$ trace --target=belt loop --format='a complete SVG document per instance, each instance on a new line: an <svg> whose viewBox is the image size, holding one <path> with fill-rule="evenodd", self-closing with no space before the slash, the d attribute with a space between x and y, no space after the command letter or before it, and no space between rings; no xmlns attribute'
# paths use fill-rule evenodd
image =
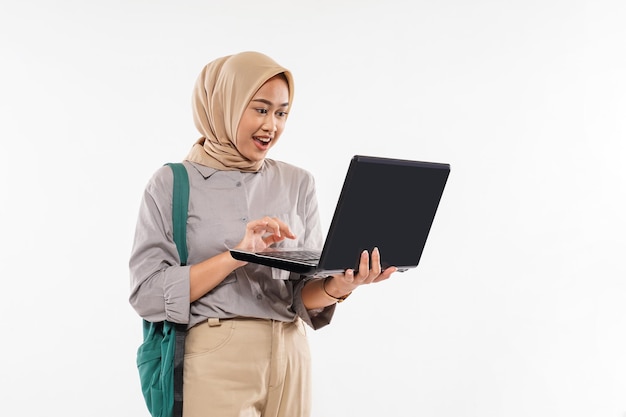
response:
<svg viewBox="0 0 626 417"><path fill-rule="evenodd" d="M210 318L209 317L208 322L209 327L216 327L221 326L221 324L219 318Z"/></svg>

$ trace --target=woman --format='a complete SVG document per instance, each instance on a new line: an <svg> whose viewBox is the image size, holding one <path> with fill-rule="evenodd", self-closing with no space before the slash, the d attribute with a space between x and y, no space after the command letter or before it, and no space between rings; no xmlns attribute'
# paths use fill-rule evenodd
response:
<svg viewBox="0 0 626 417"><path fill-rule="evenodd" d="M352 269L325 279L296 277L289 273L232 259L228 249L233 247L250 250L263 249L271 245L321 247L322 237L313 177L305 170L265 157L281 136L292 104L294 90L292 74L262 53L244 52L218 59L205 66L195 85L192 104L195 124L202 135L183 162L189 174L190 194L187 228L188 266L181 266L172 236L171 208L172 200L172 173L169 167L160 167L149 181L142 200L130 262L131 278L131 303L140 316L149 321L169 321L188 324L184 363L184 416L292 416L310 416L311 402L309 350L303 323L316 330L330 322L337 304L359 286L388 279L396 268L381 270L379 251L366 252L362 253L357 275Z"/></svg>

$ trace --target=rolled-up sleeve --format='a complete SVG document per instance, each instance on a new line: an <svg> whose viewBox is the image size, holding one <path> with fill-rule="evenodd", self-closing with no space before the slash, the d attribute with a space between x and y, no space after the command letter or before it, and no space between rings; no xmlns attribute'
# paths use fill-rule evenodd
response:
<svg viewBox="0 0 626 417"><path fill-rule="evenodd" d="M178 323L188 323L190 306L189 291L189 266L181 266L177 249L173 239L171 215L172 211L172 192L173 176L169 167L164 167L158 170L147 185L140 205L134 240L129 263L131 292L129 299L131 305L140 316L150 322L166 320Z"/></svg>
<svg viewBox="0 0 626 417"><path fill-rule="evenodd" d="M305 284L310 279L304 278L296 283L294 287L294 309L297 315L308 325L313 329L316 330L330 324L336 308L336 303L321 309L307 310L302 301L302 290Z"/></svg>

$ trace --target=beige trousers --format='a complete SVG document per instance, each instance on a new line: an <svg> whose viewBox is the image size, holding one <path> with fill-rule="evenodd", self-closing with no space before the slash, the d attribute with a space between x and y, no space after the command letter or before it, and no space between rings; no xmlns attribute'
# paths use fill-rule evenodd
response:
<svg viewBox="0 0 626 417"><path fill-rule="evenodd" d="M183 417L309 417L311 408L311 389L310 354L304 323L299 319L292 323L258 319L230 319L226 320L211 319L189 329L185 343L183 401Z"/></svg>

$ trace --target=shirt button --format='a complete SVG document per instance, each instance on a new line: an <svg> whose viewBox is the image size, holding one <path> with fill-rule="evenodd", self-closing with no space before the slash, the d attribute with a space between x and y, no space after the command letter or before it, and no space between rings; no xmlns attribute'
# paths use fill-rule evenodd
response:
<svg viewBox="0 0 626 417"><path fill-rule="evenodd" d="M239 180L236 184L237 187L241 187L242 184Z"/></svg>
<svg viewBox="0 0 626 417"><path fill-rule="evenodd" d="M247 222L248 218L247 217L243 217L242 216L241 221L246 222Z"/></svg>
<svg viewBox="0 0 626 417"><path fill-rule="evenodd" d="M260 294L257 294L256 298L259 300L260 300L264 297Z"/></svg>

